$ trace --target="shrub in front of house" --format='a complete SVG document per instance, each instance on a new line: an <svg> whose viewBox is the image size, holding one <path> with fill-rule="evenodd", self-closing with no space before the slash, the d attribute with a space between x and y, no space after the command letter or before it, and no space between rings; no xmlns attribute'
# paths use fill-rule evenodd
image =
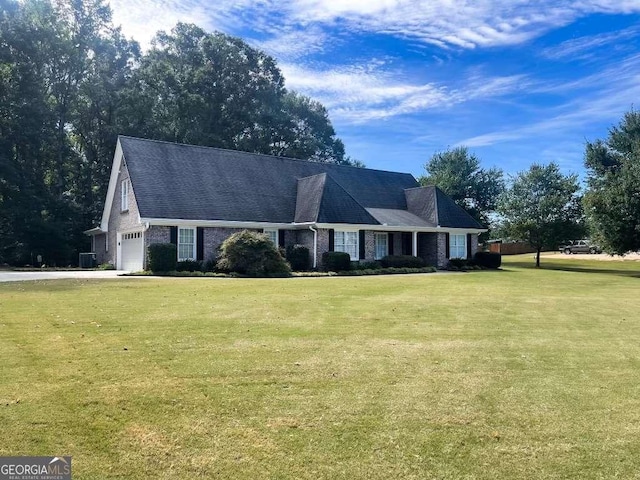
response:
<svg viewBox="0 0 640 480"><path fill-rule="evenodd" d="M465 271L478 270L482 270L484 267L475 264L473 260L465 259L461 259L450 259L447 265L447 270L452 271Z"/></svg>
<svg viewBox="0 0 640 480"><path fill-rule="evenodd" d="M370 262L361 261L352 266L352 269L359 270L378 270L383 268L381 264L378 262L374 261Z"/></svg>
<svg viewBox="0 0 640 480"><path fill-rule="evenodd" d="M343 252L324 252L322 256L322 263L324 271L332 271L334 272L347 271L351 269L351 263L350 254Z"/></svg>
<svg viewBox="0 0 640 480"><path fill-rule="evenodd" d="M473 264L469 261L470 260L459 258L455 258L449 260L447 267L449 270L456 271L460 270L465 269L471 265Z"/></svg>
<svg viewBox="0 0 640 480"><path fill-rule="evenodd" d="M205 272L216 272L217 270L217 263L218 259L216 256L215 258L211 258L202 263L202 271Z"/></svg>
<svg viewBox="0 0 640 480"><path fill-rule="evenodd" d="M192 272L203 271L203 263L199 261L193 260L185 260L177 262L176 267L176 271L183 272L181 271L188 272Z"/></svg>
<svg viewBox="0 0 640 480"><path fill-rule="evenodd" d="M286 258L290 264L293 271L305 271L309 270L311 266L310 257L310 252L308 248L302 245L296 245L289 245L286 250Z"/></svg>
<svg viewBox="0 0 640 480"><path fill-rule="evenodd" d="M501 265L501 254L497 252L484 252L480 251L475 253L474 258L474 263L482 267L490 269L498 269Z"/></svg>
<svg viewBox="0 0 640 480"><path fill-rule="evenodd" d="M278 249L265 234L245 230L233 234L224 241L221 247L221 253L217 263L217 268L222 271L233 272L253 277L276 276L282 276L289 275L291 270L289 265L280 253Z"/></svg>
<svg viewBox="0 0 640 480"><path fill-rule="evenodd" d="M410 255L389 255L382 258L380 262L383 268L421 268L427 266L426 262L424 259Z"/></svg>
<svg viewBox="0 0 640 480"><path fill-rule="evenodd" d="M153 272L167 272L176 270L177 260L177 248L175 244L169 243L155 243L148 246L148 261L149 259L148 268Z"/></svg>

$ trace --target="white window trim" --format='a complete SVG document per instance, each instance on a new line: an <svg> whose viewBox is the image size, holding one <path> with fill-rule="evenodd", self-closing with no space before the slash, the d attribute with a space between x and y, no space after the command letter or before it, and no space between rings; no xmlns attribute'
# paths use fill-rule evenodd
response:
<svg viewBox="0 0 640 480"><path fill-rule="evenodd" d="M129 179L126 179L121 181L121 212L125 212L129 210Z"/></svg>
<svg viewBox="0 0 640 480"><path fill-rule="evenodd" d="M334 232L334 251L348 253L350 256L351 261L359 261L359 230L355 229L335 229ZM351 253L347 251L338 249L338 245L336 241L336 233L345 233L355 234L355 256L351 256Z"/></svg>
<svg viewBox="0 0 640 480"><path fill-rule="evenodd" d="M449 241L449 259L467 259L467 234L450 234ZM453 241L454 237L462 237L462 245L457 244L457 242L455 246ZM454 248L458 250L458 254L454 254ZM461 249L462 254L460 256L460 247Z"/></svg>
<svg viewBox="0 0 640 480"><path fill-rule="evenodd" d="M277 248L279 245L279 229L275 228L263 228L263 233L269 236ZM275 239L271 238L272 233L274 235Z"/></svg>
<svg viewBox="0 0 640 480"><path fill-rule="evenodd" d="M374 235L374 259L376 260L380 260L386 256L388 255L389 249L389 238L388 233L384 232L375 232ZM385 251L384 255L379 257L378 255L377 248L378 245L377 240L380 237L384 237L386 240Z"/></svg>
<svg viewBox="0 0 640 480"><path fill-rule="evenodd" d="M197 242L197 233L195 227L178 227L177 238L177 249L178 261L196 260ZM180 239L180 230L188 230L192 231L193 235L193 246L191 256L185 257L180 257L180 248L181 244ZM184 244L187 245L189 244Z"/></svg>

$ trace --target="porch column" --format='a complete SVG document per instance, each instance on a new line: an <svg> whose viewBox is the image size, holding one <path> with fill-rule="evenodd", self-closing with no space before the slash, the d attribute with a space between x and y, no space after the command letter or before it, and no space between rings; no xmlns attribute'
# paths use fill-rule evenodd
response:
<svg viewBox="0 0 640 480"><path fill-rule="evenodd" d="M418 254L418 250L417 231L413 231L412 234L412 255L416 258Z"/></svg>

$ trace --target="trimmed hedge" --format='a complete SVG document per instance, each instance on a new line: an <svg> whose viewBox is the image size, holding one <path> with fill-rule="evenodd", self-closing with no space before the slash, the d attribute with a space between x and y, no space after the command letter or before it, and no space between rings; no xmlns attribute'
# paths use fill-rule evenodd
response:
<svg viewBox="0 0 640 480"><path fill-rule="evenodd" d="M405 267L399 268L395 267L391 267L372 269L353 270L346 272L338 272L337 275L342 276L356 276L379 275L407 274L418 273L432 273L436 271L435 267L427 266L428 267L414 268Z"/></svg>
<svg viewBox="0 0 640 480"><path fill-rule="evenodd" d="M388 255L381 259L381 263L382 267L387 268L421 268L427 266L426 261L419 257L415 257L411 255Z"/></svg>
<svg viewBox="0 0 640 480"><path fill-rule="evenodd" d="M203 271L203 263L199 261L191 260L186 260L184 261L177 262L176 271L183 271L190 272Z"/></svg>
<svg viewBox="0 0 640 480"><path fill-rule="evenodd" d="M148 268L153 272L167 272L176 270L177 262L177 248L175 244L169 243L155 243L148 246L148 257L149 261Z"/></svg>
<svg viewBox="0 0 640 480"><path fill-rule="evenodd" d="M480 251L475 253L474 258L474 263L480 266L491 269L498 269L501 265L501 254L497 252L484 252Z"/></svg>
<svg viewBox="0 0 640 480"><path fill-rule="evenodd" d="M324 271L333 271L337 272L342 271L348 271L351 269L351 265L350 254L343 252L324 252L322 256L322 263Z"/></svg>
<svg viewBox="0 0 640 480"><path fill-rule="evenodd" d="M286 258L289 262L293 271L305 271L309 270L311 266L310 257L310 252L308 248L302 245L289 245L286 250Z"/></svg>
<svg viewBox="0 0 640 480"><path fill-rule="evenodd" d="M471 266L474 264L472 262L466 259L458 258L453 258L455 259L450 259L448 263L448 267L451 268L459 269Z"/></svg>
<svg viewBox="0 0 640 480"><path fill-rule="evenodd" d="M352 265L352 269L359 270L377 270L383 268L380 263L375 261L371 262L367 262L361 261L356 264Z"/></svg>

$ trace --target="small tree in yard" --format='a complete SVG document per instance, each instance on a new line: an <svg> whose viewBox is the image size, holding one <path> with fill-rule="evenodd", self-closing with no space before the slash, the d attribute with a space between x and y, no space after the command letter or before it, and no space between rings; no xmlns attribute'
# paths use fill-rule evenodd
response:
<svg viewBox="0 0 640 480"><path fill-rule="evenodd" d="M419 178L419 182L424 186L433 185L437 186L483 225L489 225L491 216L495 212L497 199L505 188L502 170L495 168L487 169L481 168L479 158L465 147L459 147L435 153L425 165L426 175Z"/></svg>
<svg viewBox="0 0 640 480"><path fill-rule="evenodd" d="M221 253L217 265L219 269L255 277L274 275L288 275L291 270L289 265L284 259L275 245L265 234L245 230L229 236L221 245Z"/></svg>
<svg viewBox="0 0 640 480"><path fill-rule="evenodd" d="M580 222L582 217L577 175L562 176L557 165L553 163L546 166L534 164L529 170L518 174L509 189L501 196L498 206L498 213L503 217L503 229L511 238L528 242L536 251L536 267L540 267L540 254L543 248L554 248L560 243L579 236L583 229Z"/></svg>

